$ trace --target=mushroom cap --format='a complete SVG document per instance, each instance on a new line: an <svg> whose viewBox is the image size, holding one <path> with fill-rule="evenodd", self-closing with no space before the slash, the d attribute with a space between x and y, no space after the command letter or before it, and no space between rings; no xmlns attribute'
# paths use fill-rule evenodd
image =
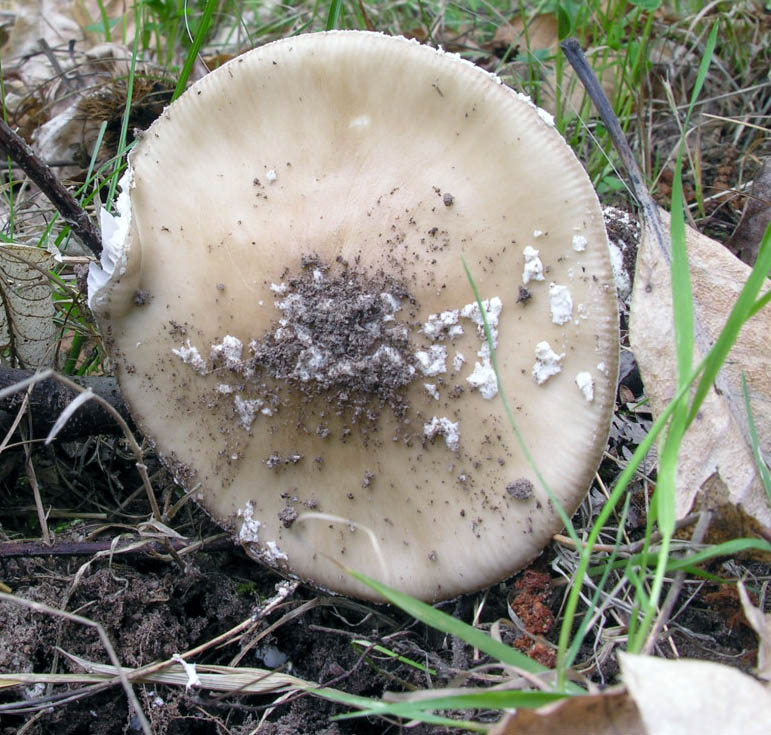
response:
<svg viewBox="0 0 771 735"><path fill-rule="evenodd" d="M463 267L464 255L493 327L500 378L535 464L567 512L572 513L587 491L605 445L614 400L618 349L616 299L603 220L597 198L581 165L543 113L491 75L457 57L407 40L365 32L328 32L283 39L242 55L197 82L156 120L131 155L117 230L108 234L107 267L90 296L133 416L178 480L256 559L328 589L368 599L374 594L343 571L338 561L424 600L438 600L485 587L515 572L539 553L562 523L508 423L491 368L478 306Z"/></svg>

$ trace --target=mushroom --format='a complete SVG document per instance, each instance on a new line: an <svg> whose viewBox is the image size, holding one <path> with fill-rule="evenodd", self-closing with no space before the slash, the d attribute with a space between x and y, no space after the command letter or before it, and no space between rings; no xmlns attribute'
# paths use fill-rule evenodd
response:
<svg viewBox="0 0 771 735"><path fill-rule="evenodd" d="M602 215L590 180L545 113L495 78L458 57L407 40L366 32L327 32L279 40L238 57L196 83L162 114L132 152L118 204L119 219L105 222L103 268L92 268L90 298L132 414L176 478L256 559L324 588L366 598L374 594L342 571L339 561L424 600L438 600L485 587L511 574L537 555L562 524L549 496L524 456L500 402L481 311L463 269L463 253L479 292L495 345L502 383L540 473L569 514L585 495L604 449L614 397L618 350L616 300Z"/></svg>

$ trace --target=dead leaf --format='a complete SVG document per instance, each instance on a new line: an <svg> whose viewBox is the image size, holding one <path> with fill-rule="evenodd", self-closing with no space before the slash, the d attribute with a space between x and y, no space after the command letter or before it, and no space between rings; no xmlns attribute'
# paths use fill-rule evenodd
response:
<svg viewBox="0 0 771 735"><path fill-rule="evenodd" d="M689 512L703 487L717 478L726 487L726 500L765 526L771 525L771 509L761 483L753 455L742 391L742 372L746 375L752 409L762 452L771 457L771 374L768 368L768 336L771 332L771 309L767 307L745 325L735 346L683 442L678 471L677 515L680 519ZM639 249L630 320L630 340L655 415L660 414L675 394L677 386L675 340L669 262L648 232L644 230ZM687 227L687 239L695 306L695 365L714 343L751 270L719 243ZM669 229L669 215L661 211L665 231Z"/></svg>
<svg viewBox="0 0 771 735"><path fill-rule="evenodd" d="M32 147L41 159L47 161L72 162L71 166L60 166L57 172L60 178L75 178L92 155L101 124L105 121L113 125L122 116L126 101L126 87L124 79L129 75L131 52L129 48L117 43L103 43L93 47L79 57L78 74L89 80L89 84L75 91L52 87L50 93L51 101L57 103L52 107L53 115L32 134ZM139 93L139 103L148 86L144 75L144 65L139 63L133 89L135 94Z"/></svg>
<svg viewBox="0 0 771 735"><path fill-rule="evenodd" d="M12 367L38 368L53 365L53 345L58 337L54 321L54 305L51 297L52 289L46 271L54 266L54 256L44 249L16 244L1 244L0 249L0 299L2 306L0 313L0 347L4 358L7 353Z"/></svg>
<svg viewBox="0 0 771 735"><path fill-rule="evenodd" d="M11 7L12 23L7 40L1 50L5 87L4 104L5 112L24 138L29 140L33 132L44 122L61 111L68 103L59 104L81 84L77 76L77 58L84 49L83 33L72 16L71 0L15 0Z"/></svg>
<svg viewBox="0 0 771 735"><path fill-rule="evenodd" d="M619 656L624 682L640 713L647 735L695 735L716 734L767 735L771 718L771 692L753 678L732 667L706 661L686 660L669 660L654 657L621 653Z"/></svg>
<svg viewBox="0 0 771 735"><path fill-rule="evenodd" d="M767 227L771 221L771 159L766 158L756 176L750 190L750 195L738 226L726 245L740 259L751 266L757 259L760 243Z"/></svg>
<svg viewBox="0 0 771 735"><path fill-rule="evenodd" d="M706 543L719 544L738 538L746 538L765 537L765 529L755 517L747 514L741 504L732 503L730 490L716 471L704 481L694 502L693 510L707 510L713 512L705 539ZM739 555L739 559L746 556L771 564L771 553L753 550L745 555Z"/></svg>
<svg viewBox="0 0 771 735"><path fill-rule="evenodd" d="M80 41L82 37L81 31L73 18L70 0L17 0L12 4L11 13L14 21L7 41L2 49L3 63L7 75L8 69L18 63L20 71L19 75L26 88L31 88L55 76L57 70L53 70L49 60L41 50L41 40L51 49L59 47L66 49L70 41ZM63 66L67 67L66 56L62 56Z"/></svg>
<svg viewBox="0 0 771 735"><path fill-rule="evenodd" d="M741 580L737 585L744 613L749 624L757 634L759 639L758 653L756 674L761 678L771 681L771 616L753 605Z"/></svg>
<svg viewBox="0 0 771 735"><path fill-rule="evenodd" d="M509 47L515 48L519 47L528 48L532 51L547 49L556 54L558 43L558 22L556 16L552 13L544 13L531 18L525 23L521 16L508 23L499 26L491 42L487 46L492 49L505 49Z"/></svg>
<svg viewBox="0 0 771 735"><path fill-rule="evenodd" d="M507 716L490 731L489 735L571 735L617 735L622 732L626 735L646 735L637 707L625 691L616 690L597 695L584 696L567 699L536 710L521 709L515 714Z"/></svg>
<svg viewBox="0 0 771 735"><path fill-rule="evenodd" d="M490 735L618 735L694 735L717 734L766 735L771 717L771 692L756 680L734 668L713 662L692 660L670 660L648 656L619 653L625 688L615 688L598 695L591 695L564 700L534 711L522 710L505 718L490 731Z"/></svg>

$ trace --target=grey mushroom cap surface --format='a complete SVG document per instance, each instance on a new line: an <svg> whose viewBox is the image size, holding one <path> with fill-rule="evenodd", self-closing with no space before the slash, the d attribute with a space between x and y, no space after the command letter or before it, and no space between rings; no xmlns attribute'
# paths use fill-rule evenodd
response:
<svg viewBox="0 0 771 735"><path fill-rule="evenodd" d="M328 589L365 598L375 595L340 569L347 565L427 601L480 589L504 578L535 557L561 527L559 516L520 449L500 401L479 312L460 257L464 255L493 327L500 379L539 471L569 514L585 495L604 449L614 400L618 350L616 298L603 219L595 193L580 163L543 114L528 101L465 60L403 39L365 32L328 32L285 39L245 53L197 82L156 120L133 152L104 270L94 269L90 298L131 412L177 479L224 526L231 529L253 558Z"/></svg>

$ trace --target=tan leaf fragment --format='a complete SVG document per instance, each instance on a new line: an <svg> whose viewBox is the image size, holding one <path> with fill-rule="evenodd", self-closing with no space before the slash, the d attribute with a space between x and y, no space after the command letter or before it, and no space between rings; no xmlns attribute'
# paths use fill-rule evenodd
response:
<svg viewBox="0 0 771 735"><path fill-rule="evenodd" d="M8 243L0 245L0 349L4 363L15 367L36 368L52 365L57 332L54 322L54 308L51 284L46 272L55 265L53 255L43 249L22 245Z"/></svg>
<svg viewBox="0 0 771 735"><path fill-rule="evenodd" d="M745 325L735 346L683 442L678 471L677 515L682 518L691 510L702 489L719 480L726 488L725 497L728 503L742 506L744 512L765 526L771 525L771 510L755 464L742 391L742 372L746 375L752 409L761 450L765 457L771 456L771 373L768 368L768 336L771 332L771 309L765 308ZM669 260L656 244L648 229L644 228L639 248L630 319L630 340L655 415L660 414L676 393L677 375ZM694 297L695 348L694 365L699 362L716 340L751 270L719 243L687 227L687 240ZM669 229L669 215L661 211L665 230Z"/></svg>
<svg viewBox="0 0 771 735"><path fill-rule="evenodd" d="M578 113L586 96L584 88L570 67L566 63L558 80L555 60L559 50L558 18L554 13L541 13L527 18L519 16L508 22L499 26L491 42L485 45L489 50L493 51L508 47L518 49L518 54L535 53L548 51L548 58L538 61L544 77L543 96L538 100L539 104L551 114L556 114L558 89L565 109ZM608 97L614 100L616 91L618 66L613 53L608 51L607 45L596 49L587 49L586 53ZM515 67L520 64L525 68L530 62L515 62Z"/></svg>
<svg viewBox="0 0 771 735"><path fill-rule="evenodd" d="M616 689L599 694L566 699L536 710L521 709L514 714L507 716L490 731L490 735L575 735L647 735L635 704L625 691Z"/></svg>
<svg viewBox="0 0 771 735"><path fill-rule="evenodd" d="M619 657L624 681L639 710L647 735L702 735L708 733L752 735L767 735L771 721L771 692L753 678L732 667L706 661L684 660L669 660L654 657L621 653Z"/></svg>
<svg viewBox="0 0 771 735"><path fill-rule="evenodd" d="M556 16L552 13L543 13L529 19L526 24L520 15L509 23L505 23L498 27L489 46L493 48L499 48L505 46L525 46L533 51L543 49L548 49L556 53L558 42L558 22Z"/></svg>
<svg viewBox="0 0 771 735"><path fill-rule="evenodd" d="M757 634L759 640L756 675L771 682L771 614L765 613L753 605L743 583L739 581L738 586L739 594L745 616L750 625Z"/></svg>
<svg viewBox="0 0 771 735"><path fill-rule="evenodd" d="M617 735L695 735L740 733L744 735L766 735L771 717L771 692L756 680L734 668L713 662L690 660L670 660L654 657L619 653L625 689L616 687L601 694L566 699L536 710L522 710L506 717L490 731L490 735Z"/></svg>
<svg viewBox="0 0 771 735"><path fill-rule="evenodd" d="M694 504L694 509L710 511L712 515L705 541L712 544L719 544L739 538L768 538L769 532L755 517L746 513L742 505L732 502L730 490L721 477L717 470L702 483ZM745 555L757 560L771 563L771 554L758 550L753 550Z"/></svg>

